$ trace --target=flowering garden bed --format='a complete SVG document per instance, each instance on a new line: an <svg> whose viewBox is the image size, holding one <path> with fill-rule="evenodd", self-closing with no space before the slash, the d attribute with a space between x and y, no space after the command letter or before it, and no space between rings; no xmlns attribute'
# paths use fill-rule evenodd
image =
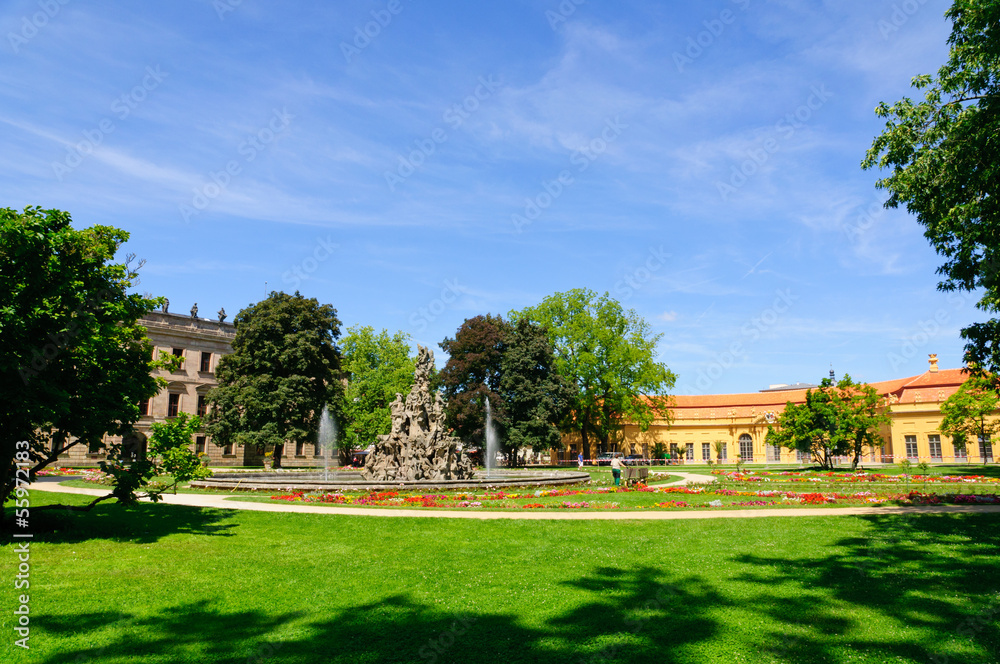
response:
<svg viewBox="0 0 1000 664"><path fill-rule="evenodd" d="M768 490L743 490L720 486L687 486L653 487L639 485L635 487L619 487L572 489L553 489L522 493L499 491L479 494L464 492L427 494L391 491L360 493L342 493L308 494L301 492L272 496L271 499L291 502L358 506L463 509L580 509L584 510L649 509L695 509L871 505L1000 504L1000 496L993 494L938 494L913 491L907 493L862 491L852 493L832 492ZM678 498L665 499L664 494L679 494Z"/></svg>

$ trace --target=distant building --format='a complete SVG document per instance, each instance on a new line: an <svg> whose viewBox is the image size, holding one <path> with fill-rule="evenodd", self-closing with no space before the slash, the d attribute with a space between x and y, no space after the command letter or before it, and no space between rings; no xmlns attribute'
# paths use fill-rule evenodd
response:
<svg viewBox="0 0 1000 664"><path fill-rule="evenodd" d="M229 322L198 318L194 309L192 314L179 314L156 311L148 313L141 321L154 348L154 358L162 352L184 358L181 368L174 372L158 370L153 375L166 379L167 385L154 398L140 404L141 419L135 425L136 432L123 441L126 450L137 455L146 455L150 425L155 422L162 422L181 413L204 416L207 412L206 395L216 384L215 371L221 357L232 352L232 341L235 335L235 326ZM216 446L209 435L198 433L192 442L194 452L208 454L211 466L262 466L264 450L254 447ZM96 445L89 449L82 446L71 447L60 456L59 464L65 466L94 465L107 458L103 449ZM318 462L312 443L285 447L284 466L311 465ZM119 442L117 437L105 436L105 442Z"/></svg>
<svg viewBox="0 0 1000 664"><path fill-rule="evenodd" d="M687 463L701 464L719 458L714 443L722 440L723 462L735 463L737 456L752 464L809 462L795 452L764 444L768 426L781 414L787 402L804 403L808 386L797 384L786 386L775 385L756 393L711 395L675 396L671 423L657 419L645 433L633 425L626 425L619 450L627 454L639 454L648 459L655 444L660 442L670 451L679 453ZM937 431L941 421L940 405L966 381L969 375L960 369L939 370L936 355L930 355L929 370L922 375L871 384L891 407L891 422L880 431L887 444L873 453L866 449L863 462L897 462L906 458L913 462L954 463L993 461L993 453L990 441L970 441L966 456L954 449L949 438ZM564 439L570 449L560 456L574 460L580 441L579 435Z"/></svg>

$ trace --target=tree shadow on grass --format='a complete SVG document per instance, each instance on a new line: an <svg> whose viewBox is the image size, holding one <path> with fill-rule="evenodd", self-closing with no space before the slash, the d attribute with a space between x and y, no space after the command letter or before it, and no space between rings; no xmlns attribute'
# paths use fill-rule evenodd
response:
<svg viewBox="0 0 1000 664"><path fill-rule="evenodd" d="M1000 652L1000 532L1000 514L908 514L904 515L877 515L862 517L874 526L869 537L841 539L826 557L805 559L743 555L733 558L734 562L751 565L753 570L738 577L738 581L777 585L794 584L802 589L796 600L778 599L761 594L749 603L753 611L786 621L790 615L808 616L812 622L832 607L829 599L872 610L891 619L893 623L932 630L940 637L934 640L964 639L994 656ZM882 644L858 642L855 647L884 652L887 660L896 657L921 661L946 662L939 643Z"/></svg>
<svg viewBox="0 0 1000 664"><path fill-rule="evenodd" d="M831 600L805 593L799 600L773 598L774 578L754 580L752 596L738 604L724 595L717 583L696 575L676 576L657 568L601 567L563 586L582 600L571 609L535 624L526 616L477 610L456 614L400 593L344 610L325 611L303 598L303 612L268 612L261 610L220 610L207 601L178 606L153 617L137 617L124 613L75 615L40 619L51 636L77 637L95 645L59 652L39 661L48 664L60 662L246 662L278 664L389 662L514 664L522 662L583 663L612 662L677 663L730 661L735 650L747 653L746 631L738 637L728 632L735 627L719 617L727 611L760 611L772 617L783 629L761 634L756 661L778 661L799 664L843 660L844 644L836 639L856 622L830 606ZM897 656L906 660L927 661L927 653L916 644L899 643L895 635L886 634L886 641L857 644L887 661ZM804 570L792 567L793 581L798 582Z"/></svg>
<svg viewBox="0 0 1000 664"><path fill-rule="evenodd" d="M232 511L206 508L194 508L161 504L141 503L129 507L116 503L98 504L88 513L57 510L32 512L30 518L30 532L34 535L32 542L61 543L75 543L100 539L120 542L153 543L166 536L177 534L190 534L220 536L231 536L231 529L236 525ZM4 529L13 530L12 523L9 518L4 524ZM9 545L11 541L4 537L3 545Z"/></svg>

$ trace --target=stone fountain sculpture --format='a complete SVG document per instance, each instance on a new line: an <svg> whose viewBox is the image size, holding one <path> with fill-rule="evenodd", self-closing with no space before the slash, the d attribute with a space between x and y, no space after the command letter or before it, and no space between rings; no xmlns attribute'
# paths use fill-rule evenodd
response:
<svg viewBox="0 0 1000 664"><path fill-rule="evenodd" d="M430 374L434 363L432 350L418 345L418 354L413 385L404 402L401 394L397 394L395 401L391 405L391 433L381 436L368 457L362 474L365 480L378 481L448 480L469 479L475 474L472 462L460 449L461 441L449 435L445 424L444 401L440 395L430 391Z"/></svg>

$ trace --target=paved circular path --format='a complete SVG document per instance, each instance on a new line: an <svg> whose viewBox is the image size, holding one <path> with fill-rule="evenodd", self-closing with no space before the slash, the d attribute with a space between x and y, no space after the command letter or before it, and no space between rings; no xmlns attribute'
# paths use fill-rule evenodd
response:
<svg viewBox="0 0 1000 664"><path fill-rule="evenodd" d="M832 508L799 508L687 511L611 511L589 512L563 511L541 512L530 511L518 512L490 511L422 510L391 508L367 508L309 505L276 501L269 503L228 500L228 496L202 494L162 494L162 502L172 505L271 512L393 517L446 518L488 520L501 519L545 520L666 520L734 518L843 516L900 514L965 513L1000 513L1000 505L881 506ZM33 490L94 496L107 495L107 490L64 487L59 484L64 478L53 478L35 482L29 486ZM703 476L674 472L683 478L670 484L685 484L715 479Z"/></svg>

